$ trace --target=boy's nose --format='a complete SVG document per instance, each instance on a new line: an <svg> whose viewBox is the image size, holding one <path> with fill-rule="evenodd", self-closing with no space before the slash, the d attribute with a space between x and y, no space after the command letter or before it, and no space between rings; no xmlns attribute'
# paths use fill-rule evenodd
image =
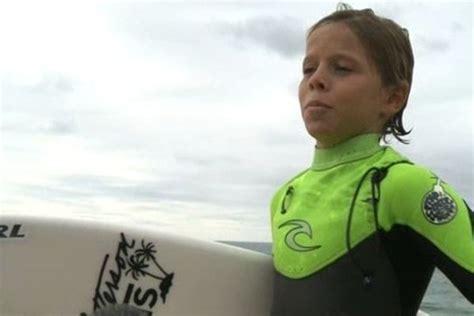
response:
<svg viewBox="0 0 474 316"><path fill-rule="evenodd" d="M321 91L327 90L329 86L328 81L325 74L323 69L322 68L318 68L312 75L309 80L309 85L311 90L323 90Z"/></svg>

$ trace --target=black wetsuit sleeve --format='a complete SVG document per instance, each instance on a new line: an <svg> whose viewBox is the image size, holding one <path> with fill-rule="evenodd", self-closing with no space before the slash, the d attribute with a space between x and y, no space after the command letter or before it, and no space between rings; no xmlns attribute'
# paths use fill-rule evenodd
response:
<svg viewBox="0 0 474 316"><path fill-rule="evenodd" d="M466 298L470 302L474 305L474 273L461 266L461 265L450 257L426 238L420 234L416 233L412 230L410 230L411 234L410 238L415 244L417 249L426 257L430 258L434 264L451 282Z"/></svg>

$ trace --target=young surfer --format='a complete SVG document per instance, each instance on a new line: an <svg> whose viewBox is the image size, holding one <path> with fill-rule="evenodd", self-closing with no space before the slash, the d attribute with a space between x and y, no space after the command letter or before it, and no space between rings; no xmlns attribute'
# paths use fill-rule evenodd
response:
<svg viewBox="0 0 474 316"><path fill-rule="evenodd" d="M302 64L303 75L299 88L299 102L304 123L308 133L317 141L312 166L281 186L271 201L271 215L275 274L272 316L347 315L416 315L435 267L441 270L470 302L474 304L474 216L467 204L451 187L430 170L415 164L389 146L383 146L379 143L390 135L403 142L407 134L402 119L411 87L414 59L407 31L391 20L375 15L371 9L355 10L343 4L332 14L322 19L308 30L305 57Z"/></svg>

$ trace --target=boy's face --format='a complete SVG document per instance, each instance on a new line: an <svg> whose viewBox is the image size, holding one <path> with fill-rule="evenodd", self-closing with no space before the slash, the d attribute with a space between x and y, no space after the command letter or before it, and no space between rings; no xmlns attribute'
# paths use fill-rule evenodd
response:
<svg viewBox="0 0 474 316"><path fill-rule="evenodd" d="M318 147L331 147L354 136L372 132L381 133L384 123L391 114L387 104L388 91L382 87L381 79L374 65L366 54L364 48L358 39L347 26L341 23L331 23L320 26L312 32L307 42L306 55L303 64L303 76L299 88L299 98L303 119L308 133L318 141Z"/></svg>

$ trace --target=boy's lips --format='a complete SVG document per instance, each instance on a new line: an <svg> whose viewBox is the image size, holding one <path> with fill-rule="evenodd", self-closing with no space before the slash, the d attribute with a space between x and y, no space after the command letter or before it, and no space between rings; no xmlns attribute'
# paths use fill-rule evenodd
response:
<svg viewBox="0 0 474 316"><path fill-rule="evenodd" d="M308 102L304 108L306 108L304 109L313 107L317 108L325 108L329 109L332 107L322 102L315 100L311 100L313 101Z"/></svg>

